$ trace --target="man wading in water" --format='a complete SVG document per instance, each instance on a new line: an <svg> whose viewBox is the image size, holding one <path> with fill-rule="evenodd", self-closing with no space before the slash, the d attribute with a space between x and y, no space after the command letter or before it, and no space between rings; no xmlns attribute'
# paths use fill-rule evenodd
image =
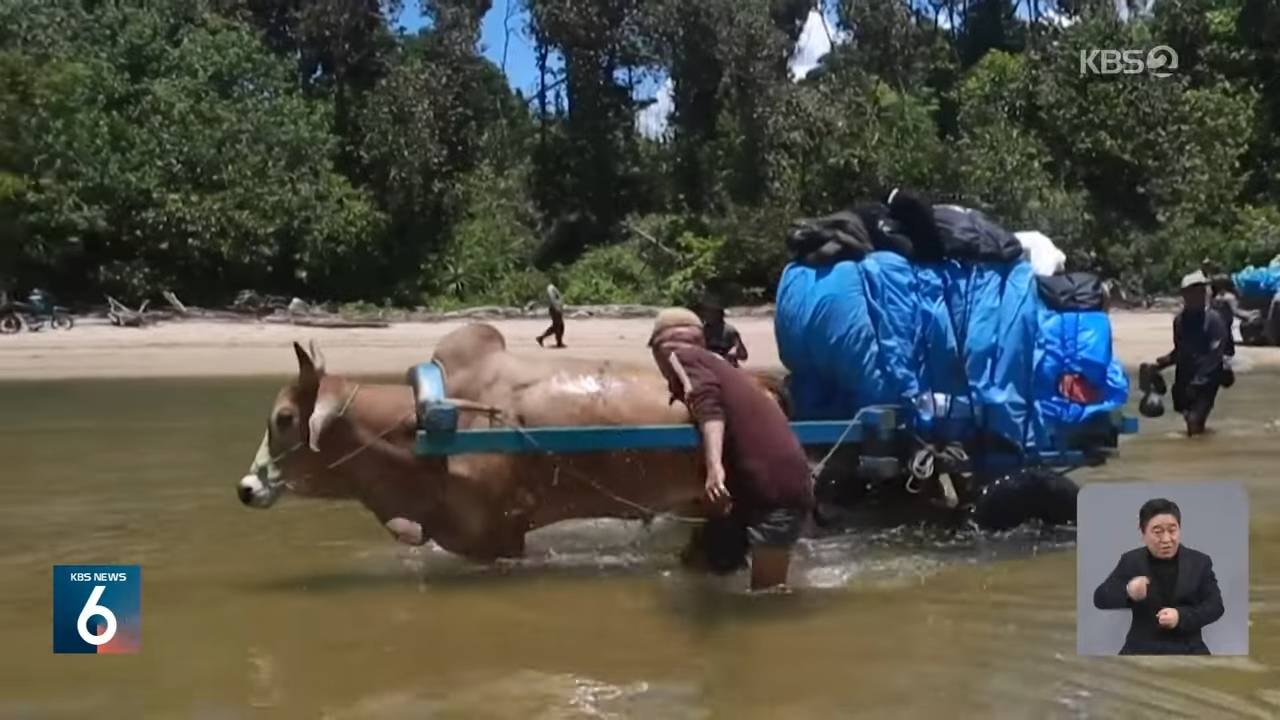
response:
<svg viewBox="0 0 1280 720"><path fill-rule="evenodd" d="M676 307L659 313L649 344L658 367L668 381L673 401L680 400L687 406L702 435L706 466L705 497L723 513L727 509L731 520L745 527L751 550L751 589L759 590L786 586L792 549L814 504L813 485L805 453L780 407L743 372L706 348L701 319L692 311Z"/></svg>
<svg viewBox="0 0 1280 720"><path fill-rule="evenodd" d="M1202 272L1194 272L1184 277L1181 284L1184 308L1175 318L1173 324L1174 349L1169 353L1157 359L1155 363L1158 371L1176 365L1172 395L1174 410L1184 416L1189 436L1204 433L1207 420L1214 406L1218 390L1228 378L1225 365L1226 354L1231 344L1226 327L1219 313L1208 309L1207 279Z"/></svg>
<svg viewBox="0 0 1280 720"><path fill-rule="evenodd" d="M563 337L565 329L563 314L563 302L560 292L552 283L547 286L549 304L549 313L551 317L551 324L545 332L535 339L541 348L547 336L555 335L557 348L564 348Z"/></svg>

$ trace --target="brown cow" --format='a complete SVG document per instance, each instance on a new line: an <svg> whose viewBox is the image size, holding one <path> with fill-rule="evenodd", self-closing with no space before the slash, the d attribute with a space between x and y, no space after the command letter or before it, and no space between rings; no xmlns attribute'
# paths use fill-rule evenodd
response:
<svg viewBox="0 0 1280 720"><path fill-rule="evenodd" d="M360 384L327 372L313 345L311 355L295 343L299 377L279 392L269 416L266 433L248 475L240 480L237 493L246 505L269 508L285 490L302 497L359 500L401 542L417 545L433 540L445 550L478 561L522 556L526 532L571 518L645 518L653 511L703 515L701 453L694 451L637 451L561 454L477 454L425 457L413 453L416 427L413 392L408 385ZM499 410L497 417L475 409L460 411L459 428L672 424L691 422L685 406L670 403L666 382L652 367L601 361L527 359L508 354L502 335L490 325L473 323L450 333L438 345L433 358L444 368L448 397ZM763 390L782 400L780 385L767 375L757 375Z"/></svg>

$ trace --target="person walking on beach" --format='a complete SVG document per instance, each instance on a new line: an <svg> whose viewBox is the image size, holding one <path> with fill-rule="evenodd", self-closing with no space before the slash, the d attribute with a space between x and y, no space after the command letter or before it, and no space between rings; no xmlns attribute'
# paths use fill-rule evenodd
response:
<svg viewBox="0 0 1280 720"><path fill-rule="evenodd" d="M548 284L547 289L549 304L549 312L551 319L551 324L545 332L535 339L540 347L544 347L544 341L549 337L555 335L557 348L564 348L563 337L565 329L563 313L563 301L560 291L552 284Z"/></svg>

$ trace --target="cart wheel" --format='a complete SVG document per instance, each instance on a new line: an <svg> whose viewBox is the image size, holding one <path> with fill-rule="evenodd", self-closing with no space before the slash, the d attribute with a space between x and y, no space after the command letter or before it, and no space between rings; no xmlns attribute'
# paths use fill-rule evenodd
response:
<svg viewBox="0 0 1280 720"><path fill-rule="evenodd" d="M0 334L14 334L21 330L22 324L19 318L13 312L0 316Z"/></svg>
<svg viewBox="0 0 1280 720"><path fill-rule="evenodd" d="M1077 517L1076 497L1080 488L1075 482L1061 473L1041 468L1029 468L994 479L980 488L970 510L972 519L981 529L999 531L1011 529L1032 520L1037 520L1050 525L1075 525Z"/></svg>
<svg viewBox="0 0 1280 720"><path fill-rule="evenodd" d="M74 322L73 318L69 315L58 313L53 315L50 321L51 326L53 329L64 330L68 330L72 329Z"/></svg>

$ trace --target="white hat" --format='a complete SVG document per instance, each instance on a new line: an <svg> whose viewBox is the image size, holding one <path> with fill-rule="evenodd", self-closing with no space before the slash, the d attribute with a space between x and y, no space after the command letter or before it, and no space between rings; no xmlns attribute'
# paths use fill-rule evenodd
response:
<svg viewBox="0 0 1280 720"><path fill-rule="evenodd" d="M1208 280L1202 271L1197 270L1184 276L1181 282L1181 289L1185 290L1192 287L1208 284Z"/></svg>
<svg viewBox="0 0 1280 720"><path fill-rule="evenodd" d="M700 330L704 326L701 319L694 311L681 307L672 307L660 311L655 320L650 340L651 345L660 333L673 328L682 327L694 327Z"/></svg>

